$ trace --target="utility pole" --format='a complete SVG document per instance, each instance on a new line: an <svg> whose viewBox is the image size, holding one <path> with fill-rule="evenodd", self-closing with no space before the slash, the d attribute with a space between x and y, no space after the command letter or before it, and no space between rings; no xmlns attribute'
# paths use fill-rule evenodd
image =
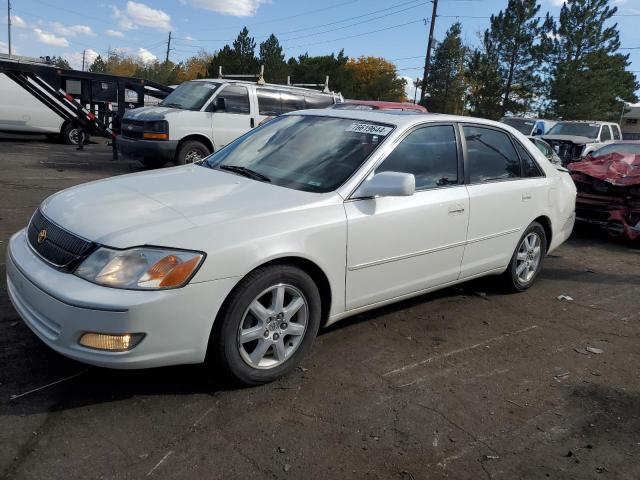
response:
<svg viewBox="0 0 640 480"><path fill-rule="evenodd" d="M8 55L10 59L12 54L11 33L11 0L7 0L7 5L8 33Z"/></svg>
<svg viewBox="0 0 640 480"><path fill-rule="evenodd" d="M169 32L167 46L165 63L168 63L169 59L169 55L171 48L170 49L171 41L171 32Z"/></svg>
<svg viewBox="0 0 640 480"><path fill-rule="evenodd" d="M422 85L421 95L420 99L420 103L423 103L424 101L430 65L431 54L436 17L437 17L437 8L438 0L431 0L433 3L433 9L431 19L428 41L425 63Z"/></svg>
<svg viewBox="0 0 640 480"><path fill-rule="evenodd" d="M85 58L86 50L83 50L82 63L82 71L85 71Z"/></svg>

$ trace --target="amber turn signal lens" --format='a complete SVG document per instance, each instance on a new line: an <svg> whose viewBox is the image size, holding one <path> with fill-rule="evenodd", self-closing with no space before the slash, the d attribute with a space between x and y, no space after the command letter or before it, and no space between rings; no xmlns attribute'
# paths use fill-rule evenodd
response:
<svg viewBox="0 0 640 480"><path fill-rule="evenodd" d="M179 286L186 282L197 267L201 259L201 256L197 256L174 267L173 267L160 283L160 287L172 287ZM158 262L159 263L165 260L166 258Z"/></svg>
<svg viewBox="0 0 640 480"><path fill-rule="evenodd" d="M131 350L133 348L141 341L145 334L140 333L116 335L96 333L90 333L92 332L83 334L79 341L79 344L88 348L107 351L118 352Z"/></svg>
<svg viewBox="0 0 640 480"><path fill-rule="evenodd" d="M143 139L164 140L168 140L168 133L143 132Z"/></svg>

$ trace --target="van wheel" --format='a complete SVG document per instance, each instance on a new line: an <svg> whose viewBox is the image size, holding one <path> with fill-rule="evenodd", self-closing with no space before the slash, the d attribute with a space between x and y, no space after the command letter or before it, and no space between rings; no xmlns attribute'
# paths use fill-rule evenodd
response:
<svg viewBox="0 0 640 480"><path fill-rule="evenodd" d="M206 157L211 153L208 147L201 142L196 140L190 140L183 143L178 151L175 164L180 165L184 165L196 162Z"/></svg>
<svg viewBox="0 0 640 480"><path fill-rule="evenodd" d="M306 354L317 334L321 317L321 300L318 288L310 276L299 268L289 265L273 265L260 268L245 277L232 292L220 316L216 319L210 341L210 353L214 354L225 369L236 381L246 385L257 385L273 381L292 370Z"/></svg>
<svg viewBox="0 0 640 480"><path fill-rule="evenodd" d="M79 130L76 126L71 124L67 124L64 128L61 133L61 138L63 143L73 145L78 145L79 139ZM84 143L85 144L89 143L89 135L83 131Z"/></svg>
<svg viewBox="0 0 640 480"><path fill-rule="evenodd" d="M526 230L519 241L508 268L503 274L503 279L506 286L509 290L516 292L522 292L526 290L534 283L535 279L542 268L543 260L547 250L547 242L545 230L538 222L533 222Z"/></svg>
<svg viewBox="0 0 640 480"><path fill-rule="evenodd" d="M166 160L160 158L150 157L144 157L139 160L142 165L148 168L159 168L165 165L166 161Z"/></svg>

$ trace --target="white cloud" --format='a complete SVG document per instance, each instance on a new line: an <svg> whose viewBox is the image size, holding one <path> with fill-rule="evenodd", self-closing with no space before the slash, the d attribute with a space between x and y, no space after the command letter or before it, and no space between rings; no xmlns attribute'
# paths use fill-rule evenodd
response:
<svg viewBox="0 0 640 480"><path fill-rule="evenodd" d="M64 47L68 47L69 43L67 39L63 37L59 37L52 33L46 32L39 28L34 28L33 31L35 34L37 41L48 45Z"/></svg>
<svg viewBox="0 0 640 480"><path fill-rule="evenodd" d="M140 47L137 54L138 58L145 63L156 61L158 57L145 48Z"/></svg>
<svg viewBox="0 0 640 480"><path fill-rule="evenodd" d="M190 4L195 7L213 11L226 15L242 17L254 16L261 4L269 3L269 0L190 0Z"/></svg>
<svg viewBox="0 0 640 480"><path fill-rule="evenodd" d="M161 10L152 8L145 4L131 1L127 1L125 10L121 10L113 6L114 15L122 29L127 30L135 29L139 26L154 28L167 31L171 29L171 18L168 14Z"/></svg>
<svg viewBox="0 0 640 480"><path fill-rule="evenodd" d="M195 38L190 36L186 36L185 39L185 40L190 41L196 41L196 39Z"/></svg>
<svg viewBox="0 0 640 480"><path fill-rule="evenodd" d="M27 24L22 18L17 15L11 15L12 26L14 27L21 28L27 28Z"/></svg>
<svg viewBox="0 0 640 480"><path fill-rule="evenodd" d="M405 93L409 101L413 101L414 95L415 93L417 101L419 101L421 93L421 89L416 89L414 83L416 79L408 76L401 76L399 77L405 79L406 83L405 89Z"/></svg>
<svg viewBox="0 0 640 480"><path fill-rule="evenodd" d="M80 70L82 69L82 62L83 52L74 52L65 56L65 57L69 62L70 65L73 69ZM97 57L99 53L92 49L85 49L85 71L90 66Z"/></svg>
<svg viewBox="0 0 640 480"><path fill-rule="evenodd" d="M553 6L557 7L561 7L566 1L567 0L550 0L550 2Z"/></svg>
<svg viewBox="0 0 640 480"><path fill-rule="evenodd" d="M91 36L97 36L90 27L86 25L76 25L66 26L58 21L49 23L54 32L60 35L67 36L75 36L79 34Z"/></svg>
<svg viewBox="0 0 640 480"><path fill-rule="evenodd" d="M116 30L111 29L107 29L104 33L108 36L120 38L124 37L124 36L123 32Z"/></svg>

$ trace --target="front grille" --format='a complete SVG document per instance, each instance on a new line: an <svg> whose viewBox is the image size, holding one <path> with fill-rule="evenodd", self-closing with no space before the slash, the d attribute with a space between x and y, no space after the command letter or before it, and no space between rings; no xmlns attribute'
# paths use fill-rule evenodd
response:
<svg viewBox="0 0 640 480"><path fill-rule="evenodd" d="M130 138L141 139L143 135L144 125L144 121L136 120L123 119L121 127L121 134L125 137Z"/></svg>
<svg viewBox="0 0 640 480"><path fill-rule="evenodd" d="M83 259L93 250L95 244L79 237L63 229L46 218L39 209L34 214L30 222L27 230L28 236L28 240L33 249L44 259L55 266L67 271L71 271Z"/></svg>

